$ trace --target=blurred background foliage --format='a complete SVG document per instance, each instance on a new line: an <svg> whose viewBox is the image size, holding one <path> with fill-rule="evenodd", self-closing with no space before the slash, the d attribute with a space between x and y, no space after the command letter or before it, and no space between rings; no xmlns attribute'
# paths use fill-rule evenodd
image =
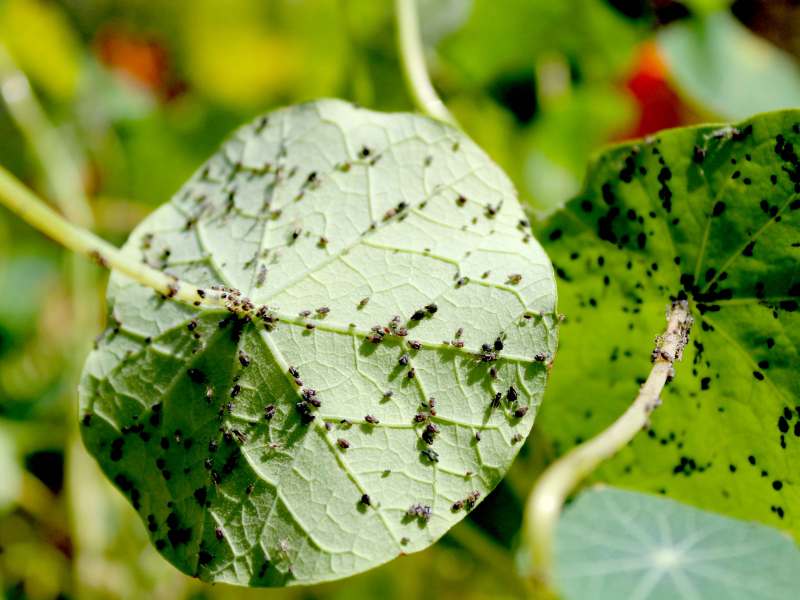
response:
<svg viewBox="0 0 800 600"><path fill-rule="evenodd" d="M0 0L0 162L55 204L67 216L119 244L147 212L166 200L235 127L269 109L322 96L342 97L371 108L390 111L411 110L395 51L393 3L385 0ZM463 523L432 548L345 581L310 588L269 591L203 585L178 573L156 554L133 510L103 477L82 448L76 429L76 383L80 366L103 319L104 272L64 252L7 213L0 213L0 589L7 598L297 598L522 597L526 555L519 538L522 504L537 474L555 455L546 431L537 428L501 486ZM553 211L578 190L588 156L603 144L695 122L736 119L764 110L800 105L800 2L793 0L420 0L421 23L433 82L463 127L511 175L534 219Z"/></svg>

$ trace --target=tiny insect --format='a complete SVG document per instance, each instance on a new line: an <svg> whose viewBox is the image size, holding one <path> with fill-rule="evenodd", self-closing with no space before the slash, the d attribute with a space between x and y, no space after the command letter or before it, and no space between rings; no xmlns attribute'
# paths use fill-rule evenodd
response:
<svg viewBox="0 0 800 600"><path fill-rule="evenodd" d="M430 448L428 448L421 451L421 454L428 458L432 462L439 462L439 456L437 452Z"/></svg>
<svg viewBox="0 0 800 600"><path fill-rule="evenodd" d="M518 394L516 390L512 385L508 389L507 394L507 398L510 403L516 402L518 397Z"/></svg>
<svg viewBox="0 0 800 600"><path fill-rule="evenodd" d="M343 438L338 438L337 441L337 445L338 445L340 449L346 449L350 448L350 442Z"/></svg>
<svg viewBox="0 0 800 600"><path fill-rule="evenodd" d="M537 362L544 362L547 360L547 356L543 353L536 353L534 356L534 360Z"/></svg>
<svg viewBox="0 0 800 600"><path fill-rule="evenodd" d="M384 391L383 396L384 399L388 399L392 397L393 395L393 391L389 390L385 390L387 391Z"/></svg>
<svg viewBox="0 0 800 600"><path fill-rule="evenodd" d="M480 431L476 431L475 434L475 438L476 442L480 442L482 438L481 435Z"/></svg>
<svg viewBox="0 0 800 600"><path fill-rule="evenodd" d="M504 346L503 342L499 336L494 342L493 346L495 351L499 351L503 350Z"/></svg>
<svg viewBox="0 0 800 600"><path fill-rule="evenodd" d="M414 379L415 377L415 370L414 368L410 368L407 373L408 380L409 379Z"/></svg>
<svg viewBox="0 0 800 600"><path fill-rule="evenodd" d="M502 397L502 393L501 392L497 392L493 398L491 404L492 408L497 408L500 406Z"/></svg>
<svg viewBox="0 0 800 600"><path fill-rule="evenodd" d="M434 303L431 303L425 306L425 310L431 315L435 314L438 310L438 306Z"/></svg>
<svg viewBox="0 0 800 600"><path fill-rule="evenodd" d="M409 358L408 354L402 354L398 361L400 365L406 366L409 362Z"/></svg>
<svg viewBox="0 0 800 600"><path fill-rule="evenodd" d="M238 357L239 361L243 368L244 367L248 367L250 364L250 359L248 355L243 351L240 350L239 353Z"/></svg>
<svg viewBox="0 0 800 600"><path fill-rule="evenodd" d="M322 306L318 308L317 307L316 312L321 315L326 315L330 312L330 308L326 306Z"/></svg>
<svg viewBox="0 0 800 600"><path fill-rule="evenodd" d="M275 405L271 404L264 408L264 416L265 420L270 420L274 417L276 410L276 409Z"/></svg>
<svg viewBox="0 0 800 600"><path fill-rule="evenodd" d="M358 309L363 309L369 302L370 298L368 297L363 297L358 303Z"/></svg>
<svg viewBox="0 0 800 600"><path fill-rule="evenodd" d="M422 413L416 413L414 417L414 421L417 423L421 423L427 420L428 416L426 414Z"/></svg>
<svg viewBox="0 0 800 600"><path fill-rule="evenodd" d="M224 533L222 529L220 528L216 528L215 531L215 535L218 541L219 539L220 541L224 539Z"/></svg>
<svg viewBox="0 0 800 600"><path fill-rule="evenodd" d="M370 424L375 425L379 424L380 421L374 416L369 414L364 417L365 421Z"/></svg>
<svg viewBox="0 0 800 600"><path fill-rule="evenodd" d="M508 277L507 282L511 284L515 285L520 283L522 279L522 275L517 273L513 273L515 274L509 274Z"/></svg>
<svg viewBox="0 0 800 600"><path fill-rule="evenodd" d="M526 414L528 410L528 406L522 406L517 408L514 412L514 416L517 418L522 418Z"/></svg>
<svg viewBox="0 0 800 600"><path fill-rule="evenodd" d="M489 374L492 379L496 379L498 375L498 373L496 367L491 367L489 371Z"/></svg>
<svg viewBox="0 0 800 600"><path fill-rule="evenodd" d="M300 376L297 368L291 365L288 369L289 374L291 374L293 378L297 378Z"/></svg>
<svg viewBox="0 0 800 600"><path fill-rule="evenodd" d="M232 388L230 393L230 397L233 398L237 397L240 393L241 391L241 387L239 384L235 384Z"/></svg>
<svg viewBox="0 0 800 600"><path fill-rule="evenodd" d="M418 321L424 318L425 314L424 310L418 309L411 316L411 320Z"/></svg>
<svg viewBox="0 0 800 600"><path fill-rule="evenodd" d="M410 340L407 342L410 347L415 350L420 350L422 345L420 341L416 340Z"/></svg>
<svg viewBox="0 0 800 600"><path fill-rule="evenodd" d="M366 506L370 506L371 504L371 499L368 494L363 494L360 499L360 503Z"/></svg>

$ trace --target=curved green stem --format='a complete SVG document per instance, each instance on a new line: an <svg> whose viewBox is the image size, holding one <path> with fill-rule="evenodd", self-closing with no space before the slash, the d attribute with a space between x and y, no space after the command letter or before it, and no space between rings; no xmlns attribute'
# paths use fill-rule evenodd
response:
<svg viewBox="0 0 800 600"><path fill-rule="evenodd" d="M166 296L188 303L223 305L223 302L216 302L213 293L207 297L206 291L185 285L181 285L176 279L137 260L85 229L72 224L46 204L5 169L0 166L0 202L32 226L70 250L88 257L104 267L116 270L136 281Z"/></svg>
<svg viewBox="0 0 800 600"><path fill-rule="evenodd" d="M615 454L632 440L638 432L647 427L650 414L661 403L660 394L666 383L672 379L674 361L681 359L693 321L686 301L679 301L672 304L667 313L668 324L665 333L657 339L652 355L653 365L651 372L632 405L608 428L590 440L578 446L552 464L543 474L529 497L526 510L526 531L537 575L547 584L552 578L554 533L565 499L581 480L589 474L602 462Z"/></svg>
<svg viewBox="0 0 800 600"><path fill-rule="evenodd" d="M395 9L397 21L399 50L405 79L414 101L418 108L424 113L434 118L458 127L458 123L435 91L428 74L424 54L419 24L416 0L395 0Z"/></svg>

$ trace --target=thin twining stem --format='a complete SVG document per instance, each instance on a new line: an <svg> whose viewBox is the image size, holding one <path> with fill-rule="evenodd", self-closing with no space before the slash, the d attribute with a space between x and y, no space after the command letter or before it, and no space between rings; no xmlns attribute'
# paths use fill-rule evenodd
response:
<svg viewBox="0 0 800 600"><path fill-rule="evenodd" d="M165 296L190 304L219 307L227 305L220 292L205 290L180 282L175 278L145 264L85 229L72 224L46 204L5 169L0 166L0 202L35 228L70 250L88 257L104 267L118 271L143 285L151 288Z"/></svg>
<svg viewBox="0 0 800 600"><path fill-rule="evenodd" d="M668 324L665 333L657 338L655 348L652 353L653 368L632 405L612 425L590 440L578 446L552 464L541 476L528 499L526 511L526 527L536 574L547 584L552 580L553 551L555 529L566 498L582 479L592 472L600 463L614 455L634 438L636 434L648 426L650 414L661 402L660 395L664 387L672 378L674 362L681 359L693 321L689 311L688 301L675 301L667 311Z"/></svg>
<svg viewBox="0 0 800 600"><path fill-rule="evenodd" d="M405 80L415 103L422 112L436 119L450 124L457 127L457 122L438 95L432 84L427 70L420 31L416 0L395 0L395 9L397 21L399 51Z"/></svg>

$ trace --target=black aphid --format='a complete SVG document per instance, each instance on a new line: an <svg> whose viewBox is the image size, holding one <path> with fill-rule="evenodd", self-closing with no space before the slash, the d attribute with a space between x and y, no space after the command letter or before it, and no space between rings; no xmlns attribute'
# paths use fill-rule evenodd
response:
<svg viewBox="0 0 800 600"><path fill-rule="evenodd" d="M403 354L398 360L399 364L404 366L408 365L409 361L409 357L408 354Z"/></svg>
<svg viewBox="0 0 800 600"><path fill-rule="evenodd" d="M507 398L509 403L512 403L517 401L518 395L517 390L512 386L511 385L508 389L507 394Z"/></svg>
<svg viewBox="0 0 800 600"><path fill-rule="evenodd" d="M338 438L336 443L340 449L346 449L350 448L350 442L343 438Z"/></svg>
<svg viewBox="0 0 800 600"><path fill-rule="evenodd" d="M514 412L514 416L517 418L522 418L526 414L528 410L528 406L519 406Z"/></svg>
<svg viewBox="0 0 800 600"><path fill-rule="evenodd" d="M365 421L370 424L375 425L379 424L380 421L374 416L369 414L364 417Z"/></svg>

